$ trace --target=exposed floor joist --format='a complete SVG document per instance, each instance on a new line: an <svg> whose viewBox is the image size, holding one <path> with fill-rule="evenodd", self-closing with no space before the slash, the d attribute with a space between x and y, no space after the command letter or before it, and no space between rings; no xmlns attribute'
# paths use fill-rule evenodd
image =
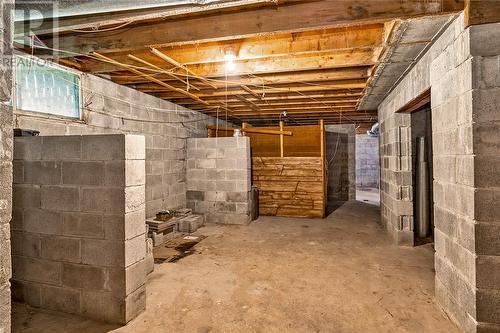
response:
<svg viewBox="0 0 500 333"><path fill-rule="evenodd" d="M364 125L377 119L375 112L358 112L361 98L368 91L370 79L381 62L381 56L389 46L395 19L433 15L459 11L464 8L463 0L381 0L377 1L281 0L272 5L267 1L254 1L253 5L231 6L218 10L214 8L171 16L151 17L152 12L130 13L129 25L104 32L61 31L58 40L60 49L83 54L69 59L63 57L61 61L87 72L110 78L115 82L207 114L222 113L234 116L233 121L246 121L254 116L260 119L277 119L283 111L300 116L299 120L304 123L321 118L333 122L339 112L349 113L356 122ZM83 23L76 18L72 24L65 18L66 27ZM227 66L227 55L234 57L232 69ZM50 44L50 36L40 35L40 39ZM101 27L107 27L106 22L101 22Z"/></svg>

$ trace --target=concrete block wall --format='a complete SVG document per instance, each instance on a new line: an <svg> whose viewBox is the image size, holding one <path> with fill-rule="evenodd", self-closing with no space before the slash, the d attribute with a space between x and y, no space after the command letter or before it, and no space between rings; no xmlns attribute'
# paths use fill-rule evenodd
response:
<svg viewBox="0 0 500 333"><path fill-rule="evenodd" d="M12 69L10 63L12 40L12 13L7 5L13 5L13 0L6 1L0 0L0 32L0 76L0 123L0 333L6 333L10 332L11 324L11 296L9 280L11 276L11 253L10 232L9 223L11 218L12 204L12 151L13 147L12 132L12 109L9 102L11 100L12 86Z"/></svg>
<svg viewBox="0 0 500 333"><path fill-rule="evenodd" d="M356 186L359 188L379 188L380 181L379 150L379 137L371 137L366 134L356 134L356 156L355 160L356 166Z"/></svg>
<svg viewBox="0 0 500 333"><path fill-rule="evenodd" d="M16 127L40 130L41 135L72 135L105 134L119 133L144 135L146 139L146 216L151 217L161 210L182 208L186 207L186 139L193 137L207 137L207 124L215 124L215 119L172 103L92 75L82 74L82 86L83 116L81 120L64 119L15 110L15 123Z"/></svg>
<svg viewBox="0 0 500 333"><path fill-rule="evenodd" d="M12 282L13 298L35 307L80 315L89 318L124 324L132 319L145 309L146 256L145 235L145 141L143 136L131 135L97 135L86 136L18 137L14 143L14 211L11 226L13 277Z"/></svg>
<svg viewBox="0 0 500 333"><path fill-rule="evenodd" d="M457 177L468 182L473 181L475 191L468 195L473 201L475 268L476 306L476 315L475 319L478 324L478 331L487 332L500 332L500 180L500 27L500 23L474 26L469 29L469 35L472 75L472 89L467 92L464 104L472 108L472 123L463 129L467 133L466 140L472 147L473 159L457 160ZM462 165L466 165L474 170L473 175L462 175L458 166ZM466 181L464 176L469 176Z"/></svg>
<svg viewBox="0 0 500 333"><path fill-rule="evenodd" d="M192 209L194 213L203 214L207 223L233 224L247 224L251 221L250 206L251 172L250 138L246 137L235 138L231 137L221 138L194 138L188 139L187 161L187 197L188 207Z"/></svg>
<svg viewBox="0 0 500 333"><path fill-rule="evenodd" d="M431 87L431 102L434 178L434 214L435 262L436 278L435 289L437 301L464 332L500 332L500 266L498 241L500 237L498 199L500 199L499 165L500 147L500 118L499 114L500 70L500 24L488 24L465 28L462 14L448 27L416 65L378 108L381 122L382 194L382 221L401 244L412 245L412 239L403 235L413 233L411 211L405 204L406 193L411 193L412 185L410 174L401 167L406 166L406 157L413 155L406 139L411 132L408 116L393 113L427 89ZM403 127L406 134L400 135Z"/></svg>

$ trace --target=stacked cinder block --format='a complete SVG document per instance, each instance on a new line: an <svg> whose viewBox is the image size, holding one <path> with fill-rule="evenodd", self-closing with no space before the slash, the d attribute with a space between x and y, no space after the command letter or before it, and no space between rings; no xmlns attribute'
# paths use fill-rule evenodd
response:
<svg viewBox="0 0 500 333"><path fill-rule="evenodd" d="M230 137L222 138L196 138L188 139L187 164L187 203L194 213L204 215L206 223L237 224L246 224L250 223L249 202L249 192L251 188L251 173L250 142L248 137L234 138Z"/></svg>
<svg viewBox="0 0 500 333"><path fill-rule="evenodd" d="M177 231L183 233L192 233L194 232L201 227L204 223L204 217L200 215L198 215L190 214L190 215L180 218L176 225L177 225Z"/></svg>
<svg viewBox="0 0 500 333"><path fill-rule="evenodd" d="M99 135L94 136L21 137L15 139L14 152L14 190L12 230L13 293L16 300L25 302L35 307L76 314L95 319L118 323L126 323L145 309L146 252L145 239L145 201L144 197L145 171L145 159L144 137L131 135Z"/></svg>
<svg viewBox="0 0 500 333"><path fill-rule="evenodd" d="M379 144L378 137L371 137L366 134L358 134L356 137L356 186L360 188L378 188L379 186L380 173L379 160Z"/></svg>
<svg viewBox="0 0 500 333"><path fill-rule="evenodd" d="M208 124L214 124L214 119L172 103L138 91L92 75L84 74L81 79L83 88L82 99L86 101L82 116L83 121L79 120L39 117L34 114L27 116L22 113L15 113L15 122L19 128L34 129L40 131L42 135L76 135L119 134L117 133L144 135L146 142L146 214L147 218L154 217L157 212L166 209L177 209L186 207L186 138L206 136Z"/></svg>
<svg viewBox="0 0 500 333"><path fill-rule="evenodd" d="M3 31L0 35L0 73L1 82L0 87L0 332L10 333L11 325L11 297L9 280L11 276L11 249L9 223L11 218L12 198L12 151L13 147L12 134L12 126L13 122L12 109L9 105L11 100L12 84L12 64L9 59L12 54L12 45L13 23L12 17L14 0L0 0L0 31Z"/></svg>

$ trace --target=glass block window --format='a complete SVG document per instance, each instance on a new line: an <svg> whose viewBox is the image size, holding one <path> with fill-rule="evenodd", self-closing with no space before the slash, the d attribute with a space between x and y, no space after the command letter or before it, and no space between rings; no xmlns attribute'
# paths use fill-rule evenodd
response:
<svg viewBox="0 0 500 333"><path fill-rule="evenodd" d="M72 118L80 118L80 77L76 74L72 72L55 65L33 59L17 56L16 59L16 109L26 111L37 112Z"/></svg>

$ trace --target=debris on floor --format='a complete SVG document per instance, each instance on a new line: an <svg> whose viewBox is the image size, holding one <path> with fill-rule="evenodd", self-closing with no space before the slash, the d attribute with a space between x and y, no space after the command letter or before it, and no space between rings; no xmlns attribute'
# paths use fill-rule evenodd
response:
<svg viewBox="0 0 500 333"><path fill-rule="evenodd" d="M154 260L156 264L160 264L166 262L175 262L181 259L194 253L196 251L192 248L202 240L206 238L206 236L199 235L201 236L181 236L168 241L164 244L153 249Z"/></svg>
<svg viewBox="0 0 500 333"><path fill-rule="evenodd" d="M154 219L146 219L148 237L152 238L154 247L158 247L168 241L178 237L180 233L193 233L204 224L204 217L200 215L192 214L191 209L186 208L173 211L162 211L158 213Z"/></svg>

